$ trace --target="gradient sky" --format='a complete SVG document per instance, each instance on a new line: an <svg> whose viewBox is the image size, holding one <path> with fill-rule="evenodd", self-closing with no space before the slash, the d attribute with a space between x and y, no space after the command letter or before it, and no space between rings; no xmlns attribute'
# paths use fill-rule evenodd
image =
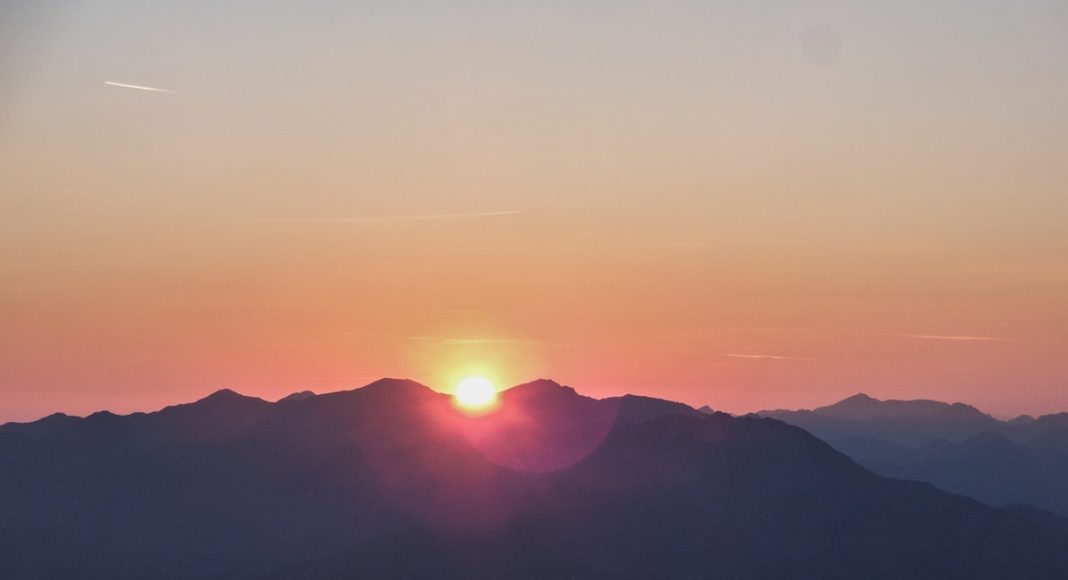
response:
<svg viewBox="0 0 1068 580"><path fill-rule="evenodd" d="M382 376L411 377L446 391L460 375L479 370L504 385L549 376L598 397L632 391L737 412L773 407L812 407L861 391L878 397L962 400L1002 416L1068 410L1068 3L1061 1L528 1L163 2L26 0L0 4L0 421L32 419L54 411L147 410L200 397L222 386L271 399L293 391L350 389Z"/></svg>

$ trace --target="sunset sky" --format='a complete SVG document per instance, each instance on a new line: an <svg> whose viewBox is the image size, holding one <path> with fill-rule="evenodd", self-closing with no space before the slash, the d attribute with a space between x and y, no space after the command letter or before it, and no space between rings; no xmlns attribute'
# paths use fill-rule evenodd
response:
<svg viewBox="0 0 1068 580"><path fill-rule="evenodd" d="M33 419L53 412L142 411L198 398L221 387L271 399L305 388L320 392L356 387L382 376L413 378L445 391L466 374L483 373L502 386L547 376L596 397L636 392L734 412L818 406L860 391L879 397L966 401L999 416L1068 410L1068 2L1048 1L855 2L516 0L266 2L44 1L3 2L0 19L0 421Z"/></svg>

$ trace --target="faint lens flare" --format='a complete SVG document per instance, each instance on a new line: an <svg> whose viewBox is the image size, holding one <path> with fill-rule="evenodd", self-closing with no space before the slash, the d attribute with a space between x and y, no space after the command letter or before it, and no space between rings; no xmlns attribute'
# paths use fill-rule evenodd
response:
<svg viewBox="0 0 1068 580"><path fill-rule="evenodd" d="M152 92L171 93L177 93L177 91L161 88L138 85L122 83L111 81L104 81L104 84L112 86Z"/></svg>

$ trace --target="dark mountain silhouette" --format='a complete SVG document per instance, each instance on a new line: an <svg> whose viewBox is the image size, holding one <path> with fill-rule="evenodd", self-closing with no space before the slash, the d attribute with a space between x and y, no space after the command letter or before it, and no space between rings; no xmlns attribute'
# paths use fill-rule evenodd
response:
<svg viewBox="0 0 1068 580"><path fill-rule="evenodd" d="M305 390L303 391L295 392L280 399L278 402L285 402L300 401L317 396L315 393L309 390Z"/></svg>
<svg viewBox="0 0 1068 580"><path fill-rule="evenodd" d="M918 483L880 478L799 428L771 419L700 412L678 403L633 396L596 400L544 379L503 392L498 412L474 417L455 410L447 397L409 380L384 379L363 388L272 403L228 391L153 413L122 416L102 412L83 418L54 415L33 423L0 425L0 560L6 578L548 578L923 579L1066 578L1068 569L1068 521L1033 508L998 509Z"/></svg>
<svg viewBox="0 0 1068 580"><path fill-rule="evenodd" d="M809 411L772 410L758 412L760 416L776 418L804 428L825 439L836 439L844 437L866 437L906 445L921 445L937 439L960 441L985 431L1001 428L1002 422L968 405L960 403L949 404L930 400L891 400L881 401L864 394L858 394L834 404Z"/></svg>
<svg viewBox="0 0 1068 580"><path fill-rule="evenodd" d="M931 416L947 411L951 406L941 402L930 400L893 400L881 401L873 398L863 393L860 393L834 404L816 409L816 413L826 416L856 420L867 420L886 417L904 417Z"/></svg>
<svg viewBox="0 0 1068 580"><path fill-rule="evenodd" d="M1027 425L1032 423L1036 420L1033 416L1029 415L1021 415L1013 419L1006 421L1006 424L1013 426L1022 426Z"/></svg>
<svg viewBox="0 0 1068 580"><path fill-rule="evenodd" d="M1037 418L1022 416L1009 421L999 421L968 405L943 403L935 401L882 401L860 394L828 406L808 411L766 411L760 413L804 428L877 473L891 477L926 481L946 490L962 494L996 505L1027 503L1068 515L1068 414L1061 413Z"/></svg>

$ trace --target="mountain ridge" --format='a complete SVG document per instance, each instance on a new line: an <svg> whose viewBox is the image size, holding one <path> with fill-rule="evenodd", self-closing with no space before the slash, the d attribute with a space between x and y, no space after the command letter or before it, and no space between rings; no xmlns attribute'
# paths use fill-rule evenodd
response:
<svg viewBox="0 0 1068 580"><path fill-rule="evenodd" d="M502 393L498 411L473 417L454 410L448 396L412 381L387 378L358 389L275 403L226 392L155 412L53 420L29 429L5 425L0 431L0 557L13 577L156 578L352 577L467 578L649 578L731 577L736 578L1059 578L1068 572L1068 521L1030 508L999 509L919 483L880 478L806 431L775 419L702 412L676 402L633 396L593 399L552 381Z"/></svg>
<svg viewBox="0 0 1068 580"><path fill-rule="evenodd" d="M874 472L884 476L933 482L941 488L972 497L994 505L1031 504L1068 516L1068 413L1054 413L1034 418L1026 416L1000 421L968 405L925 400L913 401L880 401L867 396L855 395L837 403L809 410L793 411L778 410L759 413L805 428ZM859 400L862 413L857 411Z"/></svg>

